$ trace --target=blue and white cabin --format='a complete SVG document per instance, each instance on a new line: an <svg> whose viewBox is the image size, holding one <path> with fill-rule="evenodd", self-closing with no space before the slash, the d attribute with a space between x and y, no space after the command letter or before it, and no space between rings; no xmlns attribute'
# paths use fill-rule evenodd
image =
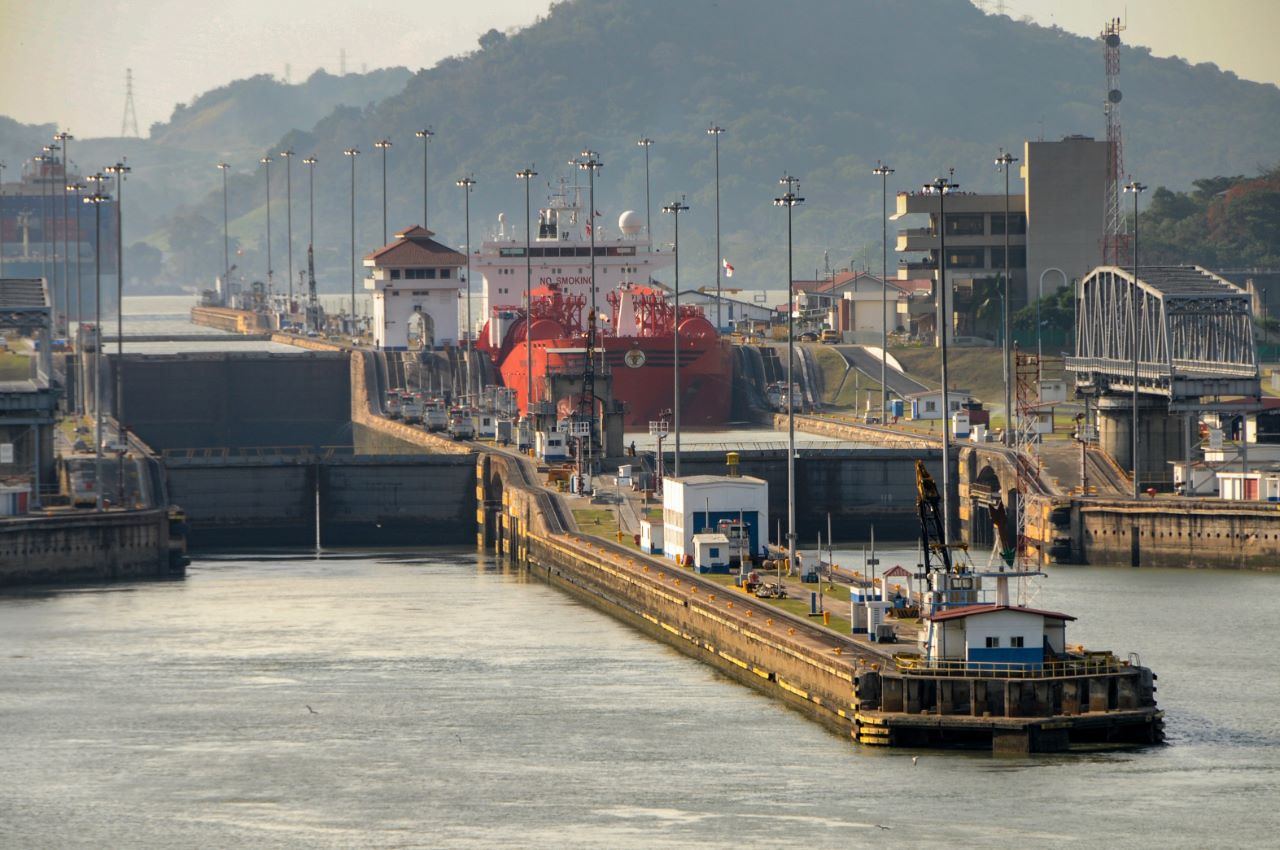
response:
<svg viewBox="0 0 1280 850"><path fill-rule="evenodd" d="M1065 626L1067 621L1076 619L1066 614L1017 606L989 604L980 604L945 609L926 615L927 627L925 635L926 654L931 664L955 664L961 662L974 669L1022 665L1029 669L1041 669L1046 661L1065 654Z"/></svg>

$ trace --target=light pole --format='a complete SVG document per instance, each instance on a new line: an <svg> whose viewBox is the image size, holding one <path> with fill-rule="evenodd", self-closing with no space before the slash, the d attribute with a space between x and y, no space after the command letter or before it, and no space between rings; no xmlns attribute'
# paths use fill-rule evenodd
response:
<svg viewBox="0 0 1280 850"><path fill-rule="evenodd" d="M1133 499L1138 500L1140 491L1139 482L1138 448L1139 442L1139 331L1138 312L1140 292L1139 281L1138 226L1138 209L1139 195L1149 187L1135 180L1124 186L1124 192L1134 194L1133 280L1133 295L1130 307L1131 318L1132 358L1132 392L1131 435ZM1242 444L1247 444L1247 421L1242 438Z"/></svg>
<svg viewBox="0 0 1280 850"><path fill-rule="evenodd" d="M392 143L387 137L374 142L374 147L381 151L382 179L382 215L383 245L387 244L388 236L387 207L387 150L392 147Z"/></svg>
<svg viewBox="0 0 1280 850"><path fill-rule="evenodd" d="M57 149L56 144L42 146L43 154L34 158L40 165L38 176L40 181L41 201L41 247L42 277L48 280L49 206L47 199L49 188L46 172L54 159L53 151ZM57 300L56 279L50 289L54 324L56 329L58 307Z"/></svg>
<svg viewBox="0 0 1280 850"><path fill-rule="evenodd" d="M308 200L309 222L309 234L308 241L309 247L314 247L314 168L319 160L314 156L308 156L301 161L308 167Z"/></svg>
<svg viewBox="0 0 1280 850"><path fill-rule="evenodd" d="M423 220L422 225L424 229L429 229L428 220L428 151L429 143L434 134L433 130L429 127L424 129L416 131L415 136L423 140Z"/></svg>
<svg viewBox="0 0 1280 850"><path fill-rule="evenodd" d="M881 413L880 420L882 424L888 422L887 403L888 399L887 380L887 330L889 322L887 300L888 291L887 276L887 175L894 173L894 169L878 161L877 165L872 171L873 175L881 176L882 180L882 346L881 369Z"/></svg>
<svg viewBox="0 0 1280 850"><path fill-rule="evenodd" d="M993 162L1004 174L1005 181L1004 250L1004 267L1002 325L1002 365L1005 388L1005 414L1004 445L1008 446L1012 445L1013 408L1012 369L1010 361L1010 335L1011 331L1010 312L1011 285L1010 280L1010 199L1009 177L1011 164L1019 160L1002 149ZM1037 317L1037 339L1039 340L1039 321ZM1037 300L1037 312L1040 304Z"/></svg>
<svg viewBox="0 0 1280 850"><path fill-rule="evenodd" d="M680 478L680 392L679 333L679 215L690 208L681 201L675 201L662 207L664 213L673 215L674 225L674 290L675 294L673 312L673 391L674 401L672 410L675 440L674 455L674 478Z"/></svg>
<svg viewBox="0 0 1280 850"><path fill-rule="evenodd" d="M569 162L588 172L589 182L589 219L588 232L590 249L590 281L591 309L587 325L587 350L583 384L583 401L590 406L592 420L595 421L595 372L597 308L597 288L595 276L596 207L594 201L594 180L596 172L603 166L598 153L589 149L584 149L575 160ZM594 442L589 439L589 465L594 466Z"/></svg>
<svg viewBox="0 0 1280 850"><path fill-rule="evenodd" d="M265 156L260 159L265 168L266 208L266 241L267 263L267 285L268 299L273 295L273 277L271 235L270 175L270 165L273 159L269 156Z"/></svg>
<svg viewBox="0 0 1280 850"><path fill-rule="evenodd" d="M351 170L350 219L350 246L351 268L350 286L351 298L351 322L350 327L353 343L356 337L357 316L356 311L356 291L355 287L356 273L355 244L355 166L356 158L360 153L359 149L352 147L344 150L343 154L350 158Z"/></svg>
<svg viewBox="0 0 1280 850"><path fill-rule="evenodd" d="M469 199L476 181L473 177L467 176L457 180L456 185L464 190L465 221L467 294L466 299L466 325L464 332L466 342L467 382L467 393L471 391L472 351L471 329L472 325L471 302L471 267Z"/></svg>
<svg viewBox="0 0 1280 850"><path fill-rule="evenodd" d="M221 161L216 167L222 172L224 225L224 263L223 278L224 298L228 297L230 293L229 271L230 267L229 260L228 215L228 205L227 172L231 166L227 163Z"/></svg>
<svg viewBox="0 0 1280 850"><path fill-rule="evenodd" d="M960 187L953 183L949 177L939 177L930 183L924 185L923 190L926 194L937 194L939 198L938 230L940 242L938 258L937 320L941 360L942 406L943 421L942 430L942 493L944 528L944 545L948 545L952 538L951 529L949 456L950 446L950 421L947 340L951 317L947 296L949 290L945 275L945 234L946 230L945 211L945 196Z"/></svg>
<svg viewBox="0 0 1280 850"><path fill-rule="evenodd" d="M70 321L67 315L70 311L68 236L68 198L64 190L62 201L62 208L63 278L63 311L64 333L69 333ZM74 136L68 132L64 131L54 135L53 139L61 143L62 147L62 184L67 183L67 167L69 160L69 141L74 140Z"/></svg>
<svg viewBox="0 0 1280 850"><path fill-rule="evenodd" d="M96 422L95 443L95 482L96 510L100 511L104 510L102 452L102 431L103 427L101 397L102 388L101 373L101 363L103 339L101 328L101 312L102 298L101 275L101 205L111 199L100 192L105 176L99 173L87 178L95 183L97 188L93 194L83 199L84 203L93 205L95 210L95 279L96 293L94 395L94 402Z"/></svg>
<svg viewBox="0 0 1280 850"><path fill-rule="evenodd" d="M49 145L45 145L43 154L37 154L31 157L31 161L36 164L36 177L40 182L40 278L49 279L49 262L46 255L45 246L45 240L49 235L49 208L45 203L45 164L49 159ZM58 303L56 303L56 293L49 293L55 298L54 309L54 315L58 314Z"/></svg>
<svg viewBox="0 0 1280 850"><path fill-rule="evenodd" d="M77 214L75 218L76 274L77 289L76 310L77 321L75 343L77 356L80 366L80 379L77 383L77 396L75 400L76 412L83 415L85 408L85 396L84 377L85 373L83 343L80 332L84 317L82 299L81 266L80 248L81 242L81 218L82 200L81 191L87 187L78 181L66 185L64 194L75 192L74 208Z"/></svg>
<svg viewBox="0 0 1280 850"><path fill-rule="evenodd" d="M133 170L123 163L105 166L104 172L115 175L115 438L120 448L127 444L128 432L124 427L124 176ZM124 504L124 455L116 448L118 479L116 483L115 504Z"/></svg>
<svg viewBox="0 0 1280 850"><path fill-rule="evenodd" d="M538 174L531 166L516 173L516 177L525 181L526 209L526 297L525 301L526 311L525 321L526 327L526 358L527 380L525 414L529 416L533 399L533 379L531 327L532 323L531 298L531 283L532 279L531 256L530 179Z"/></svg>
<svg viewBox="0 0 1280 850"><path fill-rule="evenodd" d="M794 344L793 321L794 308L792 219L794 206L804 202L804 197L798 197L799 179L785 174L778 182L786 187L786 193L774 199L774 205L787 207L787 288L788 292L787 311L787 366L786 373L787 387L788 427L787 476L788 484L788 531L787 535L788 569L795 563L796 526L795 515L795 435L794 420L795 398L793 375L794 355Z"/></svg>
<svg viewBox="0 0 1280 850"><path fill-rule="evenodd" d="M706 132L714 138L715 162L715 193L716 215L716 254L715 258L716 276L716 330L718 334L722 329L722 320L721 311L722 307L721 280L723 257L721 250L720 199L719 158L720 136L724 133L725 129L713 123L708 128Z"/></svg>
<svg viewBox="0 0 1280 850"><path fill-rule="evenodd" d="M649 155L649 148L654 144L654 140L647 137L643 137L635 143L644 149L646 182L646 235L650 242L651 249L652 247L653 238L651 229L650 206L650 178Z"/></svg>
<svg viewBox="0 0 1280 850"><path fill-rule="evenodd" d="M4 228L0 227L0 278L4 278L4 252L3 229ZM0 161L0 207L3 207L4 188L3 173L7 166L5 162Z"/></svg>
<svg viewBox="0 0 1280 850"><path fill-rule="evenodd" d="M284 158L286 165L286 204L287 222L288 292L288 301L286 307L286 313L292 315L294 298L293 287L292 247L291 194L291 162L296 153L291 148L279 153L280 157Z"/></svg>

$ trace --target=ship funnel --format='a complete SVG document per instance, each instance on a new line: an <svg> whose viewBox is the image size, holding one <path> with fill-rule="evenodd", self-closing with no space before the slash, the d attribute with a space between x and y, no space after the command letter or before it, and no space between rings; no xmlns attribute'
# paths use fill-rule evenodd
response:
<svg viewBox="0 0 1280 850"><path fill-rule="evenodd" d="M728 471L728 476L735 478L740 476L739 467L739 452L728 452L726 460Z"/></svg>

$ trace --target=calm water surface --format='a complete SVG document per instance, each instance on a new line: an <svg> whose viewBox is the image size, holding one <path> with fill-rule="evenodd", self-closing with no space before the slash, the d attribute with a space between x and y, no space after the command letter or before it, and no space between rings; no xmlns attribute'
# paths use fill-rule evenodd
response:
<svg viewBox="0 0 1280 850"><path fill-rule="evenodd" d="M1171 745L1124 753L1006 758L986 754L866 751L554 590L466 551L198 560L185 580L15 593L0 597L0 844L14 848L330 847L582 847L669 848L958 846L963 847L1274 847L1280 789L1280 667L1275 654L1277 574L1062 568L1045 582L1037 603L1082 615L1069 639L1140 654L1159 674Z"/></svg>

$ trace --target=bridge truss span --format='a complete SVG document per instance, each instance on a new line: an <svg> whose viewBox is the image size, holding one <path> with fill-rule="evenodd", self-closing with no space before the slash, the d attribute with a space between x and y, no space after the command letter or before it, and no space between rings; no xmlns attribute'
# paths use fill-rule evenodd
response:
<svg viewBox="0 0 1280 850"><path fill-rule="evenodd" d="M1251 295L1224 279L1197 266L1154 266L1140 269L1136 287L1133 272L1113 265L1096 268L1078 285L1075 356L1067 359L1066 368L1075 374L1079 388L1101 394L1132 393L1134 382L1134 314L1137 318L1138 393L1168 399L1171 411L1183 408L1208 409L1203 399L1242 398L1256 400L1262 393L1253 337ZM1239 410L1239 400L1229 405Z"/></svg>

